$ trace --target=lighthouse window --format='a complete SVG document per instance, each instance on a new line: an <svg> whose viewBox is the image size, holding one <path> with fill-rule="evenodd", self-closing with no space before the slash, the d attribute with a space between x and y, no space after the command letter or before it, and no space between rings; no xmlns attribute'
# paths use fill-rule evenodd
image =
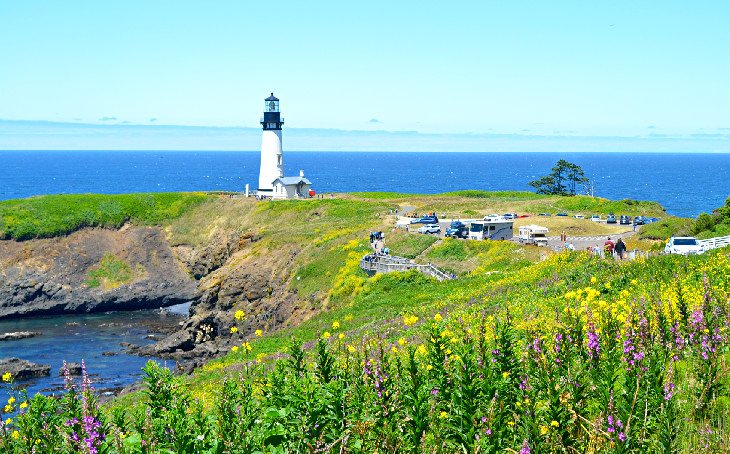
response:
<svg viewBox="0 0 730 454"><path fill-rule="evenodd" d="M282 157L281 155L278 155L278 160L277 158L278 164L279 165L281 165Z"/></svg>

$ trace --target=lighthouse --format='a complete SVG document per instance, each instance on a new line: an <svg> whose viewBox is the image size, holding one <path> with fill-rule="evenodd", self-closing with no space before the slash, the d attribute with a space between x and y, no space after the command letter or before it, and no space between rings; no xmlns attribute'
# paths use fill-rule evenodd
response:
<svg viewBox="0 0 730 454"><path fill-rule="evenodd" d="M282 127L284 122L280 115L279 104L279 99L275 97L272 91L270 96L265 99L264 112L261 122L263 129L261 149L261 156L258 189L258 195L273 195L274 188L273 184L276 179L283 177Z"/></svg>
<svg viewBox="0 0 730 454"><path fill-rule="evenodd" d="M283 171L282 128L284 121L280 116L279 99L272 94L265 99L264 114L261 123L263 129L260 168L257 196L275 199L311 198L314 193L311 189L312 183L304 175L304 171L300 170L299 176L285 177Z"/></svg>

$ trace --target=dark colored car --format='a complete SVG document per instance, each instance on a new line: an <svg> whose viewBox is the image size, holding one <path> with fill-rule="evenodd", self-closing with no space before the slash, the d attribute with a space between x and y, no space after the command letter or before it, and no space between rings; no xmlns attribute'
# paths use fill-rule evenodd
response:
<svg viewBox="0 0 730 454"><path fill-rule="evenodd" d="M551 216L551 214L549 213L539 213L538 216Z"/></svg>
<svg viewBox="0 0 730 454"><path fill-rule="evenodd" d="M606 223L609 224L616 224L617 222L617 220L615 214L611 213L607 216L606 221Z"/></svg>
<svg viewBox="0 0 730 454"><path fill-rule="evenodd" d="M410 224L435 224L439 222L437 216L433 215L425 215L427 216L423 216L419 219L410 221Z"/></svg>
<svg viewBox="0 0 730 454"><path fill-rule="evenodd" d="M621 215L619 221L621 225L630 225L632 221L632 219L630 216L626 215Z"/></svg>
<svg viewBox="0 0 730 454"><path fill-rule="evenodd" d="M446 237L461 238L468 238L468 227L460 221L453 221L450 225L446 230L445 235Z"/></svg>
<svg viewBox="0 0 730 454"><path fill-rule="evenodd" d="M633 221L633 224L636 225L643 225L645 224L645 220L643 216L636 216Z"/></svg>
<svg viewBox="0 0 730 454"><path fill-rule="evenodd" d="M569 215L566 213L557 213L556 216L562 217L566 217Z"/></svg>

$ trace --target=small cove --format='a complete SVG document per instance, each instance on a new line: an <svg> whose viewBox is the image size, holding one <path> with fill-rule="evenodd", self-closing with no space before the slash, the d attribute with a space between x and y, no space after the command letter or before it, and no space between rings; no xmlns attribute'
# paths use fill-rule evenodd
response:
<svg viewBox="0 0 730 454"><path fill-rule="evenodd" d="M138 381L142 374L141 369L147 361L153 360L173 368L175 362L126 354L125 344L146 345L154 342L176 328L185 318L189 304L170 307L164 315L157 310L40 316L29 318L0 320L0 333L24 331L41 332L39 336L24 339L0 342L0 358L16 357L36 363L51 365L51 376L13 383L14 387L25 388L30 396L37 393L52 394L63 387L63 377L59 374L63 361L80 363L83 358L96 391L116 390Z"/></svg>

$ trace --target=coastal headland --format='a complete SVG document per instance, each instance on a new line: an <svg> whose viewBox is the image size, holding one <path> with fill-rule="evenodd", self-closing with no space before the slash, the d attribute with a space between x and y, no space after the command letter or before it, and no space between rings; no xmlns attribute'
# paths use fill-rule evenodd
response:
<svg viewBox="0 0 730 454"><path fill-rule="evenodd" d="M111 422L110 440L139 447L147 438L163 445L185 441L212 449L215 443L295 450L311 443L347 443L349 450L399 451L402 442L417 452L443 445L448 452L478 445L498 449L518 449L525 440L521 424L535 425L529 442L534 445L611 448L623 438L605 429L608 416L631 427L639 450L666 442L664 428L682 414L667 445L696 446L692 433L712 427L708 446L722 447L729 435L722 425L727 417L727 317L729 256L726 248L695 256L655 255L669 235L686 232L705 238L726 231L729 203L702 221L670 217L654 202L540 195L523 192L462 191L444 194L352 193L317 199L271 202L225 194L163 194L50 196L0 202L0 307L5 317L163 306L184 300L191 302L189 316L176 331L149 347L129 346L134 353L175 359L185 376L176 378L152 362L143 370L146 393L128 392L99 409L94 418ZM637 260L621 261L591 253L525 245L512 241L477 241L445 238L396 227L399 217L435 212L442 221L482 217L491 213L518 213L518 223L545 224L552 233L602 244L607 236L622 235L629 249L645 251ZM360 260L373 250L367 239L376 230L393 254L418 263L429 263L457 278L440 281L414 271L367 276L360 268ZM573 216L611 213L657 217L659 221L637 229ZM157 404L151 415L161 432L140 432L130 421ZM167 440L166 421L182 421L173 441ZM311 420L314 431L302 431L299 421ZM474 427L487 437L462 436ZM663 341L670 331L682 345ZM228 433L225 424L243 425ZM236 407L247 411L233 416Z"/></svg>

